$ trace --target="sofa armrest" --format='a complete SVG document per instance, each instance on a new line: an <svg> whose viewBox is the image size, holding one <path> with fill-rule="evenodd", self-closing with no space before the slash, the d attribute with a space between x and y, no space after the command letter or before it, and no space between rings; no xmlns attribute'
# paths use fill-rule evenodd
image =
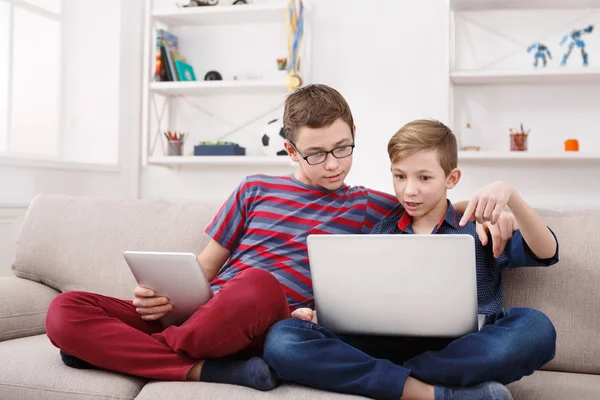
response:
<svg viewBox="0 0 600 400"><path fill-rule="evenodd" d="M0 341L41 334L45 332L45 319L49 305L53 298L57 296L58 292L42 284L21 278L11 277L0 277Z"/></svg>

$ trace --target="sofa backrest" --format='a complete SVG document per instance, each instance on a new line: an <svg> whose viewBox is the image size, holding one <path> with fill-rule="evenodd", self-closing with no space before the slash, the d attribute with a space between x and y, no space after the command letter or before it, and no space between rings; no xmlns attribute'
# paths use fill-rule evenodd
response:
<svg viewBox="0 0 600 400"><path fill-rule="evenodd" d="M217 212L221 204L193 203L172 203L153 200L130 200L88 198L48 195L40 195L33 200L26 214L18 240L13 269L16 276L45 284L59 291L84 290L127 299L133 298L133 291L136 283L122 255L125 250L156 251L173 251L199 253L208 242L208 236L202 232Z"/></svg>
<svg viewBox="0 0 600 400"><path fill-rule="evenodd" d="M561 371L600 374L600 229L600 211L575 211L557 212L538 210L545 222L555 233L559 242L559 263L549 268L520 268L506 273L505 307L533 307L545 312L553 322L557 331L557 348L556 357L544 369Z"/></svg>

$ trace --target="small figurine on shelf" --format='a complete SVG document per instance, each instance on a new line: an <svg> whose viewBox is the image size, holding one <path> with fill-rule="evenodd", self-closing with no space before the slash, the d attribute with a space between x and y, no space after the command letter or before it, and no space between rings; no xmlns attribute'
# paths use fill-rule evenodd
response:
<svg viewBox="0 0 600 400"><path fill-rule="evenodd" d="M523 124L520 125L520 131L514 128L510 128L510 151L527 151L528 149L527 138L528 140L529 130L526 133L523 128Z"/></svg>
<svg viewBox="0 0 600 400"><path fill-rule="evenodd" d="M537 42L530 45L526 52L530 53L534 50L536 51L534 55L534 60L533 64L536 69L538 66L538 60L541 58L543 62L543 67L546 67L547 63L547 56L551 61L552 57L548 48L545 44Z"/></svg>
<svg viewBox="0 0 600 400"><path fill-rule="evenodd" d="M571 33L564 36L560 43L561 47L569 38L571 40L569 44L567 52L564 55L561 64L563 66L567 65L567 60L575 46L581 49L581 52L583 60L583 66L588 66L588 54L585 50L585 42L581 38L582 35L586 33L588 34L593 31L593 25L590 25L580 30L573 30Z"/></svg>

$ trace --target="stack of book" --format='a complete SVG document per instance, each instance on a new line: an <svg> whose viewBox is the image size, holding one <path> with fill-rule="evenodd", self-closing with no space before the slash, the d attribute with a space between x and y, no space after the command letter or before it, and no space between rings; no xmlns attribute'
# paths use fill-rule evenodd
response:
<svg viewBox="0 0 600 400"><path fill-rule="evenodd" d="M178 46L178 37L163 29L157 29L156 34L155 74L154 81L195 81L196 79L194 72L193 67L187 63L184 57L179 53Z"/></svg>

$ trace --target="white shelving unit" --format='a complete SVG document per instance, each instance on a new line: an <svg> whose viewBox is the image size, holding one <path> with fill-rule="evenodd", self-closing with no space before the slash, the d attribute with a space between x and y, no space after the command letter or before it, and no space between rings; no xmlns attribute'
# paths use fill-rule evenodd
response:
<svg viewBox="0 0 600 400"><path fill-rule="evenodd" d="M288 92L287 83L280 81L255 81L205 81L183 82L153 82L149 85L151 93L167 96L200 96L249 93L279 93L284 94Z"/></svg>
<svg viewBox="0 0 600 400"><path fill-rule="evenodd" d="M159 114L152 101L154 96L166 97L168 111L171 107L171 100L180 97L188 97L253 94L268 95L277 94L282 96L282 104L285 95L289 93L285 76L282 74L280 80L245 80L153 82L153 73L155 60L155 38L158 25L170 28L225 26L239 25L285 23L288 2L283 0L276 4L222 5L190 8L154 9L152 0L145 2L146 16L144 35L145 39L143 98L142 147L142 164L171 167L199 168L214 167L230 167L246 169L256 166L285 168L294 166L287 156L165 156L151 153L151 147L158 133L158 140L163 140L160 134L161 128L155 129L151 122L152 113ZM311 26L310 21L312 5L309 0L304 0L304 39L302 55L304 68L300 73L305 84L310 81L310 57ZM160 153L160 145L155 150Z"/></svg>
<svg viewBox="0 0 600 400"><path fill-rule="evenodd" d="M459 112L455 99L455 92L469 86L495 86L506 85L514 86L523 85L523 91L527 91L527 86L535 85L540 86L547 85L600 84L600 68L575 66L570 63L569 67L505 70L489 68L478 70L462 70L458 68L456 26L459 13L475 12L479 13L484 12L542 10L600 9L600 0L450 0L450 121L450 125L455 131L459 131L456 119ZM511 152L503 148L502 151L482 151L478 152L466 151L459 151L459 160L463 162L475 162L480 163L492 161L543 162L595 162L600 161L600 154L592 154L580 152L567 153L555 152L548 153L533 152L531 148L526 152ZM484 24L475 24L476 29L486 29ZM508 144L508 127L506 127L506 143ZM573 53L577 56L578 50L574 49ZM486 131L481 131L481 135L486 135ZM554 52L553 57L559 57ZM489 32L497 33L493 29ZM532 38L532 42L539 39Z"/></svg>
<svg viewBox="0 0 600 400"><path fill-rule="evenodd" d="M453 71L450 76L451 82L455 85L488 85L511 84L562 84L585 83L600 83L600 69L596 68L582 70L549 70L527 71Z"/></svg>
<svg viewBox="0 0 600 400"><path fill-rule="evenodd" d="M554 162L568 162L577 161L596 162L600 163L600 154L583 153L575 152L556 153L552 154L542 153L520 152L516 152L468 151L459 151L459 162L470 162L505 161L516 162L520 161L527 162L537 162L541 161Z"/></svg>
<svg viewBox="0 0 600 400"><path fill-rule="evenodd" d="M451 9L454 11L483 11L500 10L523 9L561 9L584 8L600 8L600 0L451 0Z"/></svg>
<svg viewBox="0 0 600 400"><path fill-rule="evenodd" d="M249 24L279 22L284 15L286 8L286 2L280 4L266 5L238 5L188 8L161 10L156 10L152 12L152 17L157 21L172 26L177 26L182 27L186 26L217 25Z"/></svg>
<svg viewBox="0 0 600 400"><path fill-rule="evenodd" d="M149 158L149 164L172 167L193 168L224 166L236 166L240 167L257 166L293 167L295 164L286 156L266 157L254 156L256 157L248 156L160 156Z"/></svg>

